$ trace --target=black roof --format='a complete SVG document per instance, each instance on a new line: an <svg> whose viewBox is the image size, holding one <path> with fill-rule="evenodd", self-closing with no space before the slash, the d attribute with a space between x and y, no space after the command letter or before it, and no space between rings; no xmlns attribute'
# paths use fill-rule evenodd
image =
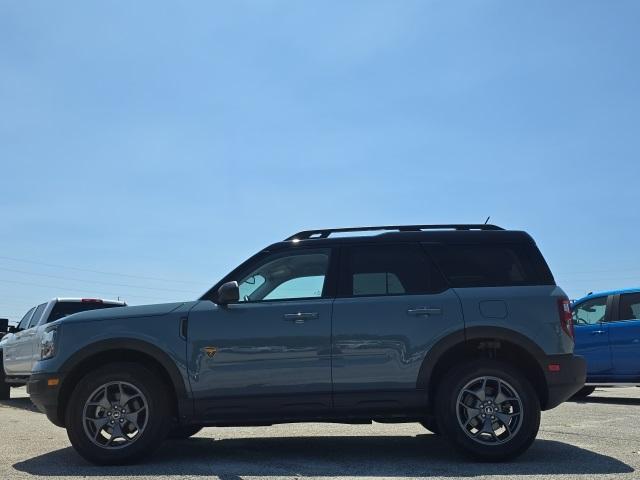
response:
<svg viewBox="0 0 640 480"><path fill-rule="evenodd" d="M521 242L532 243L533 239L524 231L506 230L496 225L480 224L446 224L444 225L410 225L353 227L343 228L328 228L302 231L288 237L283 241L275 243L267 248L271 250L288 247L293 243L308 246L323 246L350 243L378 243L416 241L434 243L508 243ZM373 236L367 232L382 232Z"/></svg>

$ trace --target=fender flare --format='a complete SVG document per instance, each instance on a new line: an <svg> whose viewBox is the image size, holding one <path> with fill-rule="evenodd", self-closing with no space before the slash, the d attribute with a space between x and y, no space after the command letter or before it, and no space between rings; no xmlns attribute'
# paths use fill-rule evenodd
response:
<svg viewBox="0 0 640 480"><path fill-rule="evenodd" d="M128 350L145 354L151 357L155 360L164 368L168 375L175 390L179 405L189 397L188 392L188 388L185 382L188 381L180 372L175 362L169 354L157 346L143 340L127 338L114 338L99 341L86 345L69 357L61 366L59 370L65 376L70 373L83 362L92 357L106 352L112 350Z"/></svg>
<svg viewBox="0 0 640 480"><path fill-rule="evenodd" d="M453 348L463 345L473 340L489 338L497 340L502 340L515 345L530 354L535 360L543 373L544 371L542 367L546 354L538 345L524 335L508 328L493 326L481 326L477 327L471 327L457 331L442 338L430 349L422 364L418 375L417 384L418 389L428 390L433 371L439 360L449 351Z"/></svg>

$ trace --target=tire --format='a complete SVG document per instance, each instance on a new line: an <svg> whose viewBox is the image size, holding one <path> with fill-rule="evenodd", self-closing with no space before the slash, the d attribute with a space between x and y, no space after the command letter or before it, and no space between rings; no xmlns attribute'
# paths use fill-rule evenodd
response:
<svg viewBox="0 0 640 480"><path fill-rule="evenodd" d="M80 455L90 462L101 465L113 465L133 463L152 453L166 438L172 421L166 386L155 372L145 366L135 363L119 362L109 364L89 373L81 379L72 393L66 408L65 423L69 440ZM121 402L123 394L127 400Z"/></svg>
<svg viewBox="0 0 640 480"><path fill-rule="evenodd" d="M11 388L9 384L5 383L5 374L3 364L2 355L2 351L0 351L0 400L6 400L10 399L10 388Z"/></svg>
<svg viewBox="0 0 640 480"><path fill-rule="evenodd" d="M578 400L587 398L590 395L594 392L596 387L594 386L584 386L584 387L574 394L571 398L574 399Z"/></svg>
<svg viewBox="0 0 640 480"><path fill-rule="evenodd" d="M521 372L507 364L494 360L480 359L453 368L445 376L437 391L436 402L436 418L439 429L460 451L477 460L484 461L504 461L518 456L530 447L536 437L540 422L540 404L538 396L530 383Z"/></svg>
<svg viewBox="0 0 640 480"><path fill-rule="evenodd" d="M204 428L201 426L190 426L180 426L172 428L169 432L168 437L170 439L187 439L201 431Z"/></svg>
<svg viewBox="0 0 640 480"><path fill-rule="evenodd" d="M436 422L435 418L429 418L420 422L421 425L427 430L436 435L439 435L440 433L437 422Z"/></svg>

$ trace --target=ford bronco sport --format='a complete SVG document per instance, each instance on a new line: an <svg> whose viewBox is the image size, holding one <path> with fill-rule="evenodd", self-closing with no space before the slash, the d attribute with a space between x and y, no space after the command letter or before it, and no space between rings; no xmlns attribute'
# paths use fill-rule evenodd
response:
<svg viewBox="0 0 640 480"><path fill-rule="evenodd" d="M412 225L303 231L272 245L245 261L196 301L91 311L72 315L48 325L28 387L33 402L58 426L65 427L72 444L84 458L99 464L116 464L134 461L151 452L167 437L189 437L205 426L256 426L290 422L418 422L471 456L483 460L505 460L526 451L537 435L541 411L553 408L581 389L585 380L585 361L572 353L574 345L570 305L531 237L522 231L507 231L492 225Z"/></svg>

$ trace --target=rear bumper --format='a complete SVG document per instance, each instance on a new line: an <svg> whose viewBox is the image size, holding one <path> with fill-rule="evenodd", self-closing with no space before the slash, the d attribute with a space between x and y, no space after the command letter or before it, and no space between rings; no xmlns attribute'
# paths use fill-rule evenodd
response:
<svg viewBox="0 0 640 480"><path fill-rule="evenodd" d="M60 387L62 380L61 376L57 374L33 374L27 383L27 392L30 396L32 402L41 412L45 413L48 419L57 426L64 427L64 420L59 413L59 404L58 400ZM56 378L60 380L57 385L51 386L47 383L51 378Z"/></svg>
<svg viewBox="0 0 640 480"><path fill-rule="evenodd" d="M543 365L548 391L547 400L543 406L543 410L548 410L554 408L571 397L584 386L586 379L586 362L583 357L570 354L566 355L553 355L547 356Z"/></svg>

